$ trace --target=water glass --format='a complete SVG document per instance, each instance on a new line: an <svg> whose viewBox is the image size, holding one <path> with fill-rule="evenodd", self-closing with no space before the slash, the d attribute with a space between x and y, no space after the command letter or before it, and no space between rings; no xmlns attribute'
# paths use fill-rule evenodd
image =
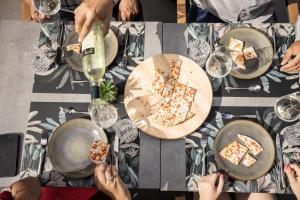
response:
<svg viewBox="0 0 300 200"><path fill-rule="evenodd" d="M188 46L188 54L190 58L196 62L199 66L203 67L205 64L209 55L210 51L210 45L204 40L199 39L199 40L192 41Z"/></svg>
<svg viewBox="0 0 300 200"><path fill-rule="evenodd" d="M279 98L276 102L275 108L275 112L280 119L287 122L293 122L299 119L300 117L300 92L296 92Z"/></svg>
<svg viewBox="0 0 300 200"><path fill-rule="evenodd" d="M89 109L89 111L91 118L92 121L98 126L104 129L108 128L114 125L116 122L118 118L118 116L117 109L112 105L108 103L101 101L94 101L90 104Z"/></svg>
<svg viewBox="0 0 300 200"><path fill-rule="evenodd" d="M224 46L220 46L214 51L208 59L206 63L206 70L209 75L215 78L222 78L228 75L231 71L234 63L230 55L230 51L225 47Z"/></svg>
<svg viewBox="0 0 300 200"><path fill-rule="evenodd" d="M118 137L120 138L120 143L130 143L134 141L138 136L138 130L136 126L134 124L130 119L122 119L115 123L115 124L113 127L113 129Z"/></svg>

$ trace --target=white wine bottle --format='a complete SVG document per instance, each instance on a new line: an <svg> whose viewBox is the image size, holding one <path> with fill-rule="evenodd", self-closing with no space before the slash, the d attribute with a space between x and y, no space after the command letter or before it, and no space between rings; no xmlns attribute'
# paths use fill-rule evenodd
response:
<svg viewBox="0 0 300 200"><path fill-rule="evenodd" d="M91 87L91 91L92 99L95 98L99 98L99 86L101 81L102 81L105 71L106 66L105 65L105 54L104 41L104 37L102 29L103 27L102 23L98 20L94 23L94 24L92 29L85 38L82 43L82 58L83 70L85 75L88 79L90 81Z"/></svg>

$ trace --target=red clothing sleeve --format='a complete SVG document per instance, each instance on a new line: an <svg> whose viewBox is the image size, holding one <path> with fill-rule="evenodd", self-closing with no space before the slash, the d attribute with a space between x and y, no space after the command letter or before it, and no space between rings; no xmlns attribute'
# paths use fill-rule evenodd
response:
<svg viewBox="0 0 300 200"><path fill-rule="evenodd" d="M58 188L50 187L46 187L42 189L42 195L41 200L112 200L108 196L100 192L96 189L76 188Z"/></svg>

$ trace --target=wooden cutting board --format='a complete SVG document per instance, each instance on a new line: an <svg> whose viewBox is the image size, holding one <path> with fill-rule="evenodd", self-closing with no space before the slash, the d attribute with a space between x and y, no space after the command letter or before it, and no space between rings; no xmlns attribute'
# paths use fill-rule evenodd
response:
<svg viewBox="0 0 300 200"><path fill-rule="evenodd" d="M209 80L206 74L199 65L198 65L193 61L183 56L174 54L160 54L147 59L135 68L129 77L126 83L124 101L126 110L130 118L136 125L140 129L144 132L152 136L162 139L177 139L185 136L193 132L202 125L209 113L211 108L213 95L212 94L212 88ZM180 59L182 61L180 75L178 81L189 86L197 89L197 91L190 111L195 114L193 117L178 125L169 127L160 125L152 121L153 115L159 108L159 104L162 99L159 95L153 92L152 83L154 79L155 73L158 69L168 73L170 69L170 61L175 59L176 60Z"/></svg>

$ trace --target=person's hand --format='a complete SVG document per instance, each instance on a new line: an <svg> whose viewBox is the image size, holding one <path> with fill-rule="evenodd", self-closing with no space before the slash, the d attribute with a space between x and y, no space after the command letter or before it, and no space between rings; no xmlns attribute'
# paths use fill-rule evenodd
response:
<svg viewBox="0 0 300 200"><path fill-rule="evenodd" d="M35 8L33 5L33 4L30 5L30 9L31 17L32 21L41 23L46 21L47 19L48 21L48 17L44 15L37 10Z"/></svg>
<svg viewBox="0 0 300 200"><path fill-rule="evenodd" d="M198 181L198 185L199 195L201 200L215 200L219 197L222 192L224 184L224 175L219 173L214 173L206 176L200 177ZM217 180L219 181L217 186L216 187Z"/></svg>
<svg viewBox="0 0 300 200"><path fill-rule="evenodd" d="M139 11L139 5L137 0L121 0L119 6L119 16L118 14L119 21L128 21L132 20L138 15Z"/></svg>
<svg viewBox="0 0 300 200"><path fill-rule="evenodd" d="M103 32L105 36L108 32L112 15L113 4L113 0L86 0L79 5L74 11L75 15L75 29L79 36L79 42L83 42L82 41L88 33L92 27L93 23L98 19L103 23Z"/></svg>
<svg viewBox="0 0 300 200"><path fill-rule="evenodd" d="M284 167L284 171L286 174L290 183L290 185L293 191L297 198L298 199L300 199L300 166L297 164L291 164L289 165L285 165Z"/></svg>
<svg viewBox="0 0 300 200"><path fill-rule="evenodd" d="M125 184L122 181L118 175L116 168L114 166L103 164L101 164L96 166L94 177L95 175L95 180L97 188L109 196L114 200L129 200L131 199L129 191Z"/></svg>
<svg viewBox="0 0 300 200"><path fill-rule="evenodd" d="M280 69L281 71L289 73L295 73L300 72L300 40L298 40L290 46L285 54L283 59L281 63L281 65L283 65ZM289 62L290 58L292 60Z"/></svg>
<svg viewBox="0 0 300 200"><path fill-rule="evenodd" d="M35 177L27 177L26 179L20 180L16 182L11 185L11 189L12 195L14 200L39 200L40 198L42 189L41 186L39 179Z"/></svg>

